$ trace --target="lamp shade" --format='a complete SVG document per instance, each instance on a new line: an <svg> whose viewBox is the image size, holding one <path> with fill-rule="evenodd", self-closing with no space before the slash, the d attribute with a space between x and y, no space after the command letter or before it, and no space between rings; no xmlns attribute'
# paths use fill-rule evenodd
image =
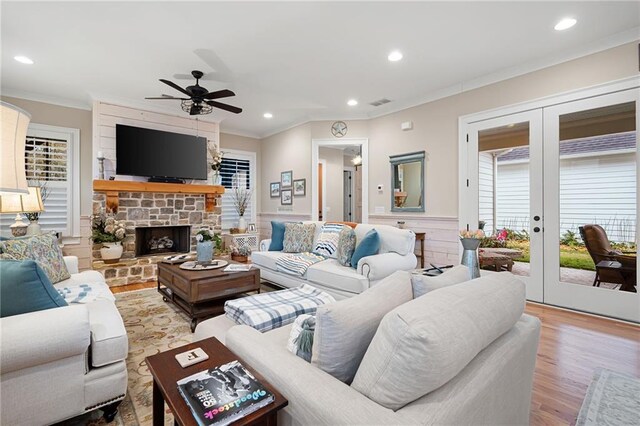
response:
<svg viewBox="0 0 640 426"><path fill-rule="evenodd" d="M44 208L41 196L40 187L28 187L28 194L23 195L21 194L16 194L0 195L0 213L30 213L43 212Z"/></svg>
<svg viewBox="0 0 640 426"><path fill-rule="evenodd" d="M0 154L0 195L3 193L22 193L26 194L28 186L26 178L25 163L25 146L27 131L31 117L27 112L15 106L0 100L0 123L1 127Z"/></svg>

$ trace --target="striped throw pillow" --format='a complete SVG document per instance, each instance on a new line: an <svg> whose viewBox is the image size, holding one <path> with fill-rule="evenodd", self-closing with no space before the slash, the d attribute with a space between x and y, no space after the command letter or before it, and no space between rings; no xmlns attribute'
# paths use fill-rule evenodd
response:
<svg viewBox="0 0 640 426"><path fill-rule="evenodd" d="M340 234L344 227L342 224L337 224L330 223L323 225L319 236L314 248L313 253L330 258L336 258L339 244Z"/></svg>

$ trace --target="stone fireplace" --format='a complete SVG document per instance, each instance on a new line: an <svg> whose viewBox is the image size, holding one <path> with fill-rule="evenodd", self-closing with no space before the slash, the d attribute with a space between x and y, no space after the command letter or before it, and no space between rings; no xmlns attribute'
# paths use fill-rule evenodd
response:
<svg viewBox="0 0 640 426"><path fill-rule="evenodd" d="M190 244L191 226L187 225L178 225L174 226L153 226L149 227L145 226L135 228L135 257L149 256L163 254L165 255L179 253L188 253L190 250Z"/></svg>
<svg viewBox="0 0 640 426"><path fill-rule="evenodd" d="M93 201L93 213L109 212L108 196L117 197L118 203L116 218L125 222L126 236L123 241L124 251L121 260L114 264L103 264L100 255L100 245L94 245L92 253L92 267L103 274L109 286L116 286L156 280L157 268L156 264L169 254L195 251L196 243L195 234L204 227L216 232L220 232L220 209L217 195L213 206L207 205L206 194L159 192L118 192L114 195L101 192L94 192ZM184 192L188 190L189 185L178 185Z"/></svg>

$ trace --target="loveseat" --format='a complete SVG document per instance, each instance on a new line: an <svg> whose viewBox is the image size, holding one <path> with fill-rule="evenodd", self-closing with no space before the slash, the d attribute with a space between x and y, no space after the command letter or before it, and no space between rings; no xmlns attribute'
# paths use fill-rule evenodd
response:
<svg viewBox="0 0 640 426"><path fill-rule="evenodd" d="M280 251L269 251L271 240L267 239L260 242L260 251L252 252L251 257L252 263L260 269L261 278L282 287L297 287L303 283L307 283L327 292L339 300L356 295L373 286L381 280L398 270L412 270L417 266L417 260L414 253L415 243L415 234L412 230L401 229L387 225L357 224L354 229L356 236L356 247L368 232L375 228L380 238L380 249L378 254L364 257L359 260L356 268L341 265L336 259L328 259L310 266L303 276L295 276L281 272L276 268L276 261L287 254ZM302 224L315 224L314 246L315 246L325 221L306 221Z"/></svg>
<svg viewBox="0 0 640 426"><path fill-rule="evenodd" d="M67 306L0 318L1 337L0 358L0 383L2 394L0 409L0 423L4 425L38 425L58 422L102 407L106 421L112 421L117 412L117 406L124 397L127 386L127 373L125 360L128 352L128 340L122 319L115 305L115 298L106 284L103 276L97 271L78 271L78 258L65 255L64 260L71 277L54 285L58 290L82 284L89 284L96 299L86 303L71 303Z"/></svg>
<svg viewBox="0 0 640 426"><path fill-rule="evenodd" d="M332 356L336 351L349 363L358 351L345 351L343 346L351 346L358 331L351 328L373 326L374 333L362 342L363 349L355 364L355 378L341 381L314 360L323 350L318 348L320 321L316 325L311 364L287 349L292 324L263 333L244 325L235 325L224 315L202 322L196 330L195 340L216 336L236 354L262 375L288 399L289 405L279 413L279 425L340 425L344 424L391 425L407 424L418 425L473 425L477 424L508 425L528 424L534 370L540 330L540 320L523 313L525 302L525 284L510 273L492 274L471 281L421 283L421 278L399 271L362 294L324 306L325 313L336 314L343 303L342 322L347 329L325 340ZM379 312L382 321L359 322L355 319L382 308L385 298L404 302L388 312ZM424 295L416 295L419 288L430 290ZM469 273L458 269L457 274Z"/></svg>

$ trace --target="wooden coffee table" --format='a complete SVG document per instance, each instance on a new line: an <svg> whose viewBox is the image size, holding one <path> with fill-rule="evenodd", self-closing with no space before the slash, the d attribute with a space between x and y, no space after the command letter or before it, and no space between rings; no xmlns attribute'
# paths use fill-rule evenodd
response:
<svg viewBox="0 0 640 426"><path fill-rule="evenodd" d="M230 299L245 296L246 292L260 291L260 270L254 266L249 272L223 272L224 268L202 271L181 270L178 264L172 264L158 263L158 274L157 289L163 296L163 300L172 302L187 314L191 318L190 331L194 331L199 320L220 314L224 311L224 302ZM237 263L229 260L230 264Z"/></svg>
<svg viewBox="0 0 640 426"><path fill-rule="evenodd" d="M240 361L246 369L276 397L274 402L252 413L237 421L234 425L277 425L277 412L288 405L288 401L258 373L215 338L210 338L147 357L146 362L153 378L153 426L164 426L164 403L166 402L174 416L176 423L182 426L197 426L197 422L185 401L178 391L177 381L196 373L236 360ZM174 355L199 347L209 355L209 359L186 368L181 368Z"/></svg>

